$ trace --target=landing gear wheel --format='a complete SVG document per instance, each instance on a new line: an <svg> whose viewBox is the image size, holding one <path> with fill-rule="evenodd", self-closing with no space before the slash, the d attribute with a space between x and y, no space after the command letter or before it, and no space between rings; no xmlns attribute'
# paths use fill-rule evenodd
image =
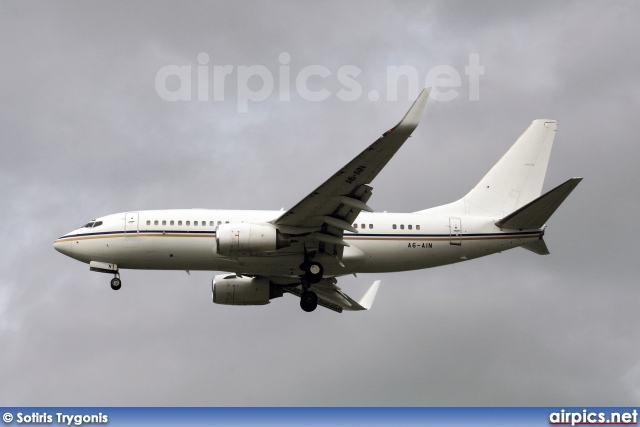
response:
<svg viewBox="0 0 640 427"><path fill-rule="evenodd" d="M111 280L110 284L112 289L114 290L118 290L121 288L122 282L121 284L121 280L119 277L115 277Z"/></svg>
<svg viewBox="0 0 640 427"><path fill-rule="evenodd" d="M300 305L302 309L306 312L311 312L315 310L318 304L318 297L314 292L310 291L304 291L300 298Z"/></svg>
<svg viewBox="0 0 640 427"><path fill-rule="evenodd" d="M305 277L310 284L315 284L321 281L323 277L324 270L321 264L317 262L309 262L305 270Z"/></svg>

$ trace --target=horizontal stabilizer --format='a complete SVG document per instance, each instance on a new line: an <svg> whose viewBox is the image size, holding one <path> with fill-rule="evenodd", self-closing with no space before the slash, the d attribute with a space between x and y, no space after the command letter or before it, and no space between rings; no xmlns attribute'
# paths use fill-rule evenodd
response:
<svg viewBox="0 0 640 427"><path fill-rule="evenodd" d="M567 181L501 219L495 224L500 228L517 230L542 228L551 216L562 203L579 183L583 178L572 178Z"/></svg>
<svg viewBox="0 0 640 427"><path fill-rule="evenodd" d="M535 253L539 255L549 255L550 253L546 245L546 244L542 238L539 238L541 239L531 242L529 242L521 246L523 248Z"/></svg>

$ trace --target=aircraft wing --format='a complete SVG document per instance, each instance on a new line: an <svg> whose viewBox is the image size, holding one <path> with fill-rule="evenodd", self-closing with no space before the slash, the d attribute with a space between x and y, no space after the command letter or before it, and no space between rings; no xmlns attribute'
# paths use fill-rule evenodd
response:
<svg viewBox="0 0 640 427"><path fill-rule="evenodd" d="M292 208L285 212L272 223L278 226L298 227L315 230L313 237L318 241L321 251L341 257L342 248L349 245L341 239L345 230L357 232L351 225L361 211L373 211L366 203L371 196L372 189L369 185L416 128L423 113L430 89L424 89L401 121L394 127L387 131L377 140Z"/></svg>
<svg viewBox="0 0 640 427"><path fill-rule="evenodd" d="M381 282L380 279L374 282L359 301L354 300L346 294L337 286L337 282L335 278L329 278L321 281L313 286L313 291L318 295L318 305L340 313L344 310L353 311L370 310ZM288 292L299 297L303 294L301 285L286 289Z"/></svg>

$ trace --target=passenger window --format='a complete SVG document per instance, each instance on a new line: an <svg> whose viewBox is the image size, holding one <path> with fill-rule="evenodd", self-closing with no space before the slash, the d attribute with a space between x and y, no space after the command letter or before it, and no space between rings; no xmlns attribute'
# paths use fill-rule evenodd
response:
<svg viewBox="0 0 640 427"><path fill-rule="evenodd" d="M209 226L214 226L214 221L210 221L209 224Z"/></svg>
<svg viewBox="0 0 640 427"><path fill-rule="evenodd" d="M206 221L202 221L202 226L206 226Z"/></svg>
<svg viewBox="0 0 640 427"><path fill-rule="evenodd" d="M355 224L354 222L353 227L357 229L358 228L358 224L356 222Z"/></svg>
<svg viewBox="0 0 640 427"><path fill-rule="evenodd" d="M361 224L361 228L364 228L362 229L366 228L365 225L366 224Z"/></svg>
<svg viewBox="0 0 640 427"><path fill-rule="evenodd" d="M147 220L146 223L146 225L151 225L151 221L149 220Z"/></svg>
<svg viewBox="0 0 640 427"><path fill-rule="evenodd" d="M228 222L230 221L225 221L226 224L230 223Z"/></svg>
<svg viewBox="0 0 640 427"><path fill-rule="evenodd" d="M190 222L188 219L185 224L186 226L190 226Z"/></svg>
<svg viewBox="0 0 640 427"><path fill-rule="evenodd" d="M182 220L179 220L178 223L179 226L182 226Z"/></svg>
<svg viewBox="0 0 640 427"><path fill-rule="evenodd" d="M220 221L218 221L218 225L221 225L223 223Z"/></svg>
<svg viewBox="0 0 640 427"><path fill-rule="evenodd" d="M408 229L411 230L412 230L412 225L408 225Z"/></svg>
<svg viewBox="0 0 640 427"><path fill-rule="evenodd" d="M158 225L158 220L155 220L154 223L154 225Z"/></svg>
<svg viewBox="0 0 640 427"><path fill-rule="evenodd" d="M420 225L416 225L416 230L420 230Z"/></svg>
<svg viewBox="0 0 640 427"><path fill-rule="evenodd" d="M404 229L404 224L401 224L400 227L400 229Z"/></svg>
<svg viewBox="0 0 640 427"><path fill-rule="evenodd" d="M166 224L166 220L163 220L162 223L163 226L167 225Z"/></svg>
<svg viewBox="0 0 640 427"><path fill-rule="evenodd" d="M171 220L170 223L171 226L175 225L174 224L174 220Z"/></svg>
<svg viewBox="0 0 640 427"><path fill-rule="evenodd" d="M369 224L369 228L372 229L373 229L373 224Z"/></svg>
<svg viewBox="0 0 640 427"><path fill-rule="evenodd" d="M392 228L395 229L397 228L396 224L393 224Z"/></svg>
<svg viewBox="0 0 640 427"><path fill-rule="evenodd" d="M198 221L194 221L194 226L197 226L198 225Z"/></svg>

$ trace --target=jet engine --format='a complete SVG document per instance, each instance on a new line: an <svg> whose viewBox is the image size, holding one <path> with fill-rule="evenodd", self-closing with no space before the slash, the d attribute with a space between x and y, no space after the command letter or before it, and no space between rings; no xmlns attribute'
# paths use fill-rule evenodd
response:
<svg viewBox="0 0 640 427"><path fill-rule="evenodd" d="M216 227L216 254L223 256L228 256L239 253L250 253L272 251L291 246L290 239L282 234L276 227L270 224L260 224L248 223L241 223L221 224Z"/></svg>
<svg viewBox="0 0 640 427"><path fill-rule="evenodd" d="M212 298L214 303L228 305L261 305L268 304L270 299L283 296L283 292L282 287L278 287L270 283L269 279L262 277L255 277L237 276L233 275L221 275L215 276L212 282Z"/></svg>

